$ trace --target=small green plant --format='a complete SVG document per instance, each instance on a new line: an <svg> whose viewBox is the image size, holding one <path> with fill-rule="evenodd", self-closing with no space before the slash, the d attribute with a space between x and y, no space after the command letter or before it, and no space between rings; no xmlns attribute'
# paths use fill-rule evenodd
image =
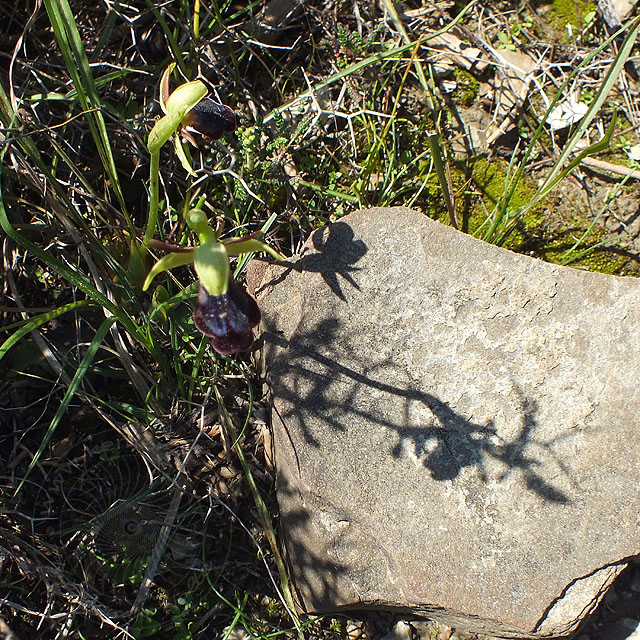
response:
<svg viewBox="0 0 640 640"><path fill-rule="evenodd" d="M498 49L503 49L515 51L517 47L513 41L510 33L503 31L499 31L497 35L499 46L498 44Z"/></svg>
<svg viewBox="0 0 640 640"><path fill-rule="evenodd" d="M284 259L281 255L258 238L262 235L260 231L248 238L236 238L220 241L221 230L213 230L201 206L205 203L203 198L198 206L188 211L185 217L188 225L198 236L200 245L190 250L161 243L155 245L173 251L158 261L147 276L143 284L143 290L147 289L152 281L158 274L179 266L193 264L200 280L199 293L193 319L197 329L211 338L213 347L218 353L226 355L247 350L253 341L252 329L261 320L257 304L232 277L229 260L231 256L263 251L278 260ZM176 152L184 168L191 174L192 170L179 136L183 136L197 147L190 128L211 140L218 139L226 131L235 130L236 117L231 109L206 97L206 88L201 81L188 82L179 86L173 93L169 94L169 76L175 65L170 65L164 73L160 86L160 102L165 114L155 125L149 135L148 148L151 155L149 211L143 246L147 247L151 244L158 217L158 181L160 148L174 136ZM159 294L164 297L162 289Z"/></svg>
<svg viewBox="0 0 640 640"><path fill-rule="evenodd" d="M157 609L153 608L145 609L139 613L131 628L131 632L136 640L140 640L144 638L151 638L160 632L162 628L162 624L154 617L157 613Z"/></svg>
<svg viewBox="0 0 640 640"><path fill-rule="evenodd" d="M566 34L569 40L573 40L577 36L588 36L595 23L596 11L595 3L584 0L553 0L552 7L552 12L558 29Z"/></svg>

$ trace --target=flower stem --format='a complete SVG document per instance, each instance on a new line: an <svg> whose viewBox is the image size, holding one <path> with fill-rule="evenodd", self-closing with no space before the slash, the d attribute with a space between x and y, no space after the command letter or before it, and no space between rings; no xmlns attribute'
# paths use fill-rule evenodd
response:
<svg viewBox="0 0 640 640"><path fill-rule="evenodd" d="M152 151L150 157L150 170L149 193L149 209L147 223L143 240L143 246L147 249L156 229L158 217L159 201L159 156L160 154L159 149L156 151Z"/></svg>

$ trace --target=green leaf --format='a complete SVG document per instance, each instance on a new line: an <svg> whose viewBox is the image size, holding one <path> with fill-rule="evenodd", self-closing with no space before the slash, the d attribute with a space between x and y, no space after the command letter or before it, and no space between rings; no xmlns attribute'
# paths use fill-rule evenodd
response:
<svg viewBox="0 0 640 640"><path fill-rule="evenodd" d="M132 240L130 244L130 253L127 266L128 281L139 287L145 279L146 270L145 259L146 249L136 240Z"/></svg>
<svg viewBox="0 0 640 640"><path fill-rule="evenodd" d="M132 231L133 225L128 215L126 205L102 112L102 106L88 58L68 0L44 0L45 7L69 74L74 84L81 107L86 112L85 117L98 151L102 163L115 192L116 197Z"/></svg>
<svg viewBox="0 0 640 640"><path fill-rule="evenodd" d="M66 264L53 257L36 244L25 238L14 229L7 216L1 189L0 190L0 226L11 239L35 256L64 278L73 286L81 290L90 298L113 314L127 330L157 361L161 361L160 355L156 352L153 344L136 324L128 313L110 300L107 296L100 292L84 274L79 273ZM4 156L4 151L0 157L1 162Z"/></svg>
<svg viewBox="0 0 640 640"><path fill-rule="evenodd" d="M44 324L70 311L76 311L90 306L91 302L88 300L80 300L60 307L49 312L41 314L30 319L24 324L0 345L0 360L4 357L9 350L24 336Z"/></svg>
<svg viewBox="0 0 640 640"><path fill-rule="evenodd" d="M169 305L168 303L170 296L167 289L162 285L158 285L152 297L152 305L149 311L150 320L154 318L156 314L161 314L164 320L166 321L168 317L168 310L174 305Z"/></svg>

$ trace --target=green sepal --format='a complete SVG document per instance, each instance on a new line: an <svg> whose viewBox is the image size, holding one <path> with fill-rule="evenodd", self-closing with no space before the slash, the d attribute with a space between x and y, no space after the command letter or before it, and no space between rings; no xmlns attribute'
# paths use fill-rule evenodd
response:
<svg viewBox="0 0 640 640"><path fill-rule="evenodd" d="M188 252L181 252L171 253L158 260L147 276L143 284L142 289L147 290L154 278L159 274L167 270L194 262L194 251L190 251Z"/></svg>
<svg viewBox="0 0 640 640"><path fill-rule="evenodd" d="M181 119L206 96L207 92L206 86L200 80L196 80L181 85L174 90L168 98L165 106L168 114L180 114Z"/></svg>
<svg viewBox="0 0 640 640"><path fill-rule="evenodd" d="M267 244L257 239L249 239L245 240L239 239L225 242L225 247L229 256L237 256L244 253L253 252L266 252L277 260L285 260L285 257Z"/></svg>
<svg viewBox="0 0 640 640"><path fill-rule="evenodd" d="M216 296L224 294L227 291L230 273L229 258L225 247L222 243L216 242L208 242L197 247L194 252L194 266L197 274L202 284L210 295Z"/></svg>
<svg viewBox="0 0 640 640"><path fill-rule="evenodd" d="M218 235L212 228L204 211L199 208L194 208L188 211L185 218L188 225L194 232L198 234L201 244L204 244L217 241Z"/></svg>
<svg viewBox="0 0 640 640"><path fill-rule="evenodd" d="M152 153L157 152L169 139L177 130L180 126L182 117L178 114L168 114L156 122L148 137L147 149Z"/></svg>

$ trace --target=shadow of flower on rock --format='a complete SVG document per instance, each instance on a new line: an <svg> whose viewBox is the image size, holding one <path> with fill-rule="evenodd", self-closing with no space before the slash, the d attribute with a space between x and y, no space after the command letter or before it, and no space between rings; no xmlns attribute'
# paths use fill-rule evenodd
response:
<svg viewBox="0 0 640 640"><path fill-rule="evenodd" d="M294 262L283 261L278 264L284 268L280 276L268 282L269 286L274 286L283 281L291 271L318 273L336 296L343 301L346 301L339 277L343 279L356 289L360 289L352 274L360 270L353 265L367 253L367 245L360 239L354 239L354 232L350 226L341 222L337 222L316 232L311 237L313 248L306 246L300 257Z"/></svg>
<svg viewBox="0 0 640 640"><path fill-rule="evenodd" d="M407 380L405 372L387 356L373 362L365 362L343 335L337 319L328 318L306 327L300 327L289 342L267 324L264 334L266 348L279 350L278 358L268 356L277 414L284 428L291 431L291 441L295 442L294 432L312 447L321 448L325 433L353 431L354 424L377 426L394 435L395 441L389 450L396 459L408 457L425 468L435 481L450 481L458 477L465 468L477 468L481 480L486 481L486 464L490 459L501 464L503 470L496 480L502 482L515 472L519 472L526 487L545 501L567 504L569 496L557 488L540 468L542 457L558 472L568 476L568 471L553 451L554 440L545 441L536 436L538 408L536 402L528 399L515 387L520 397L520 424L515 435L508 439L500 435L492 419L483 424L467 419L446 403ZM394 411L386 410L393 404Z"/></svg>

